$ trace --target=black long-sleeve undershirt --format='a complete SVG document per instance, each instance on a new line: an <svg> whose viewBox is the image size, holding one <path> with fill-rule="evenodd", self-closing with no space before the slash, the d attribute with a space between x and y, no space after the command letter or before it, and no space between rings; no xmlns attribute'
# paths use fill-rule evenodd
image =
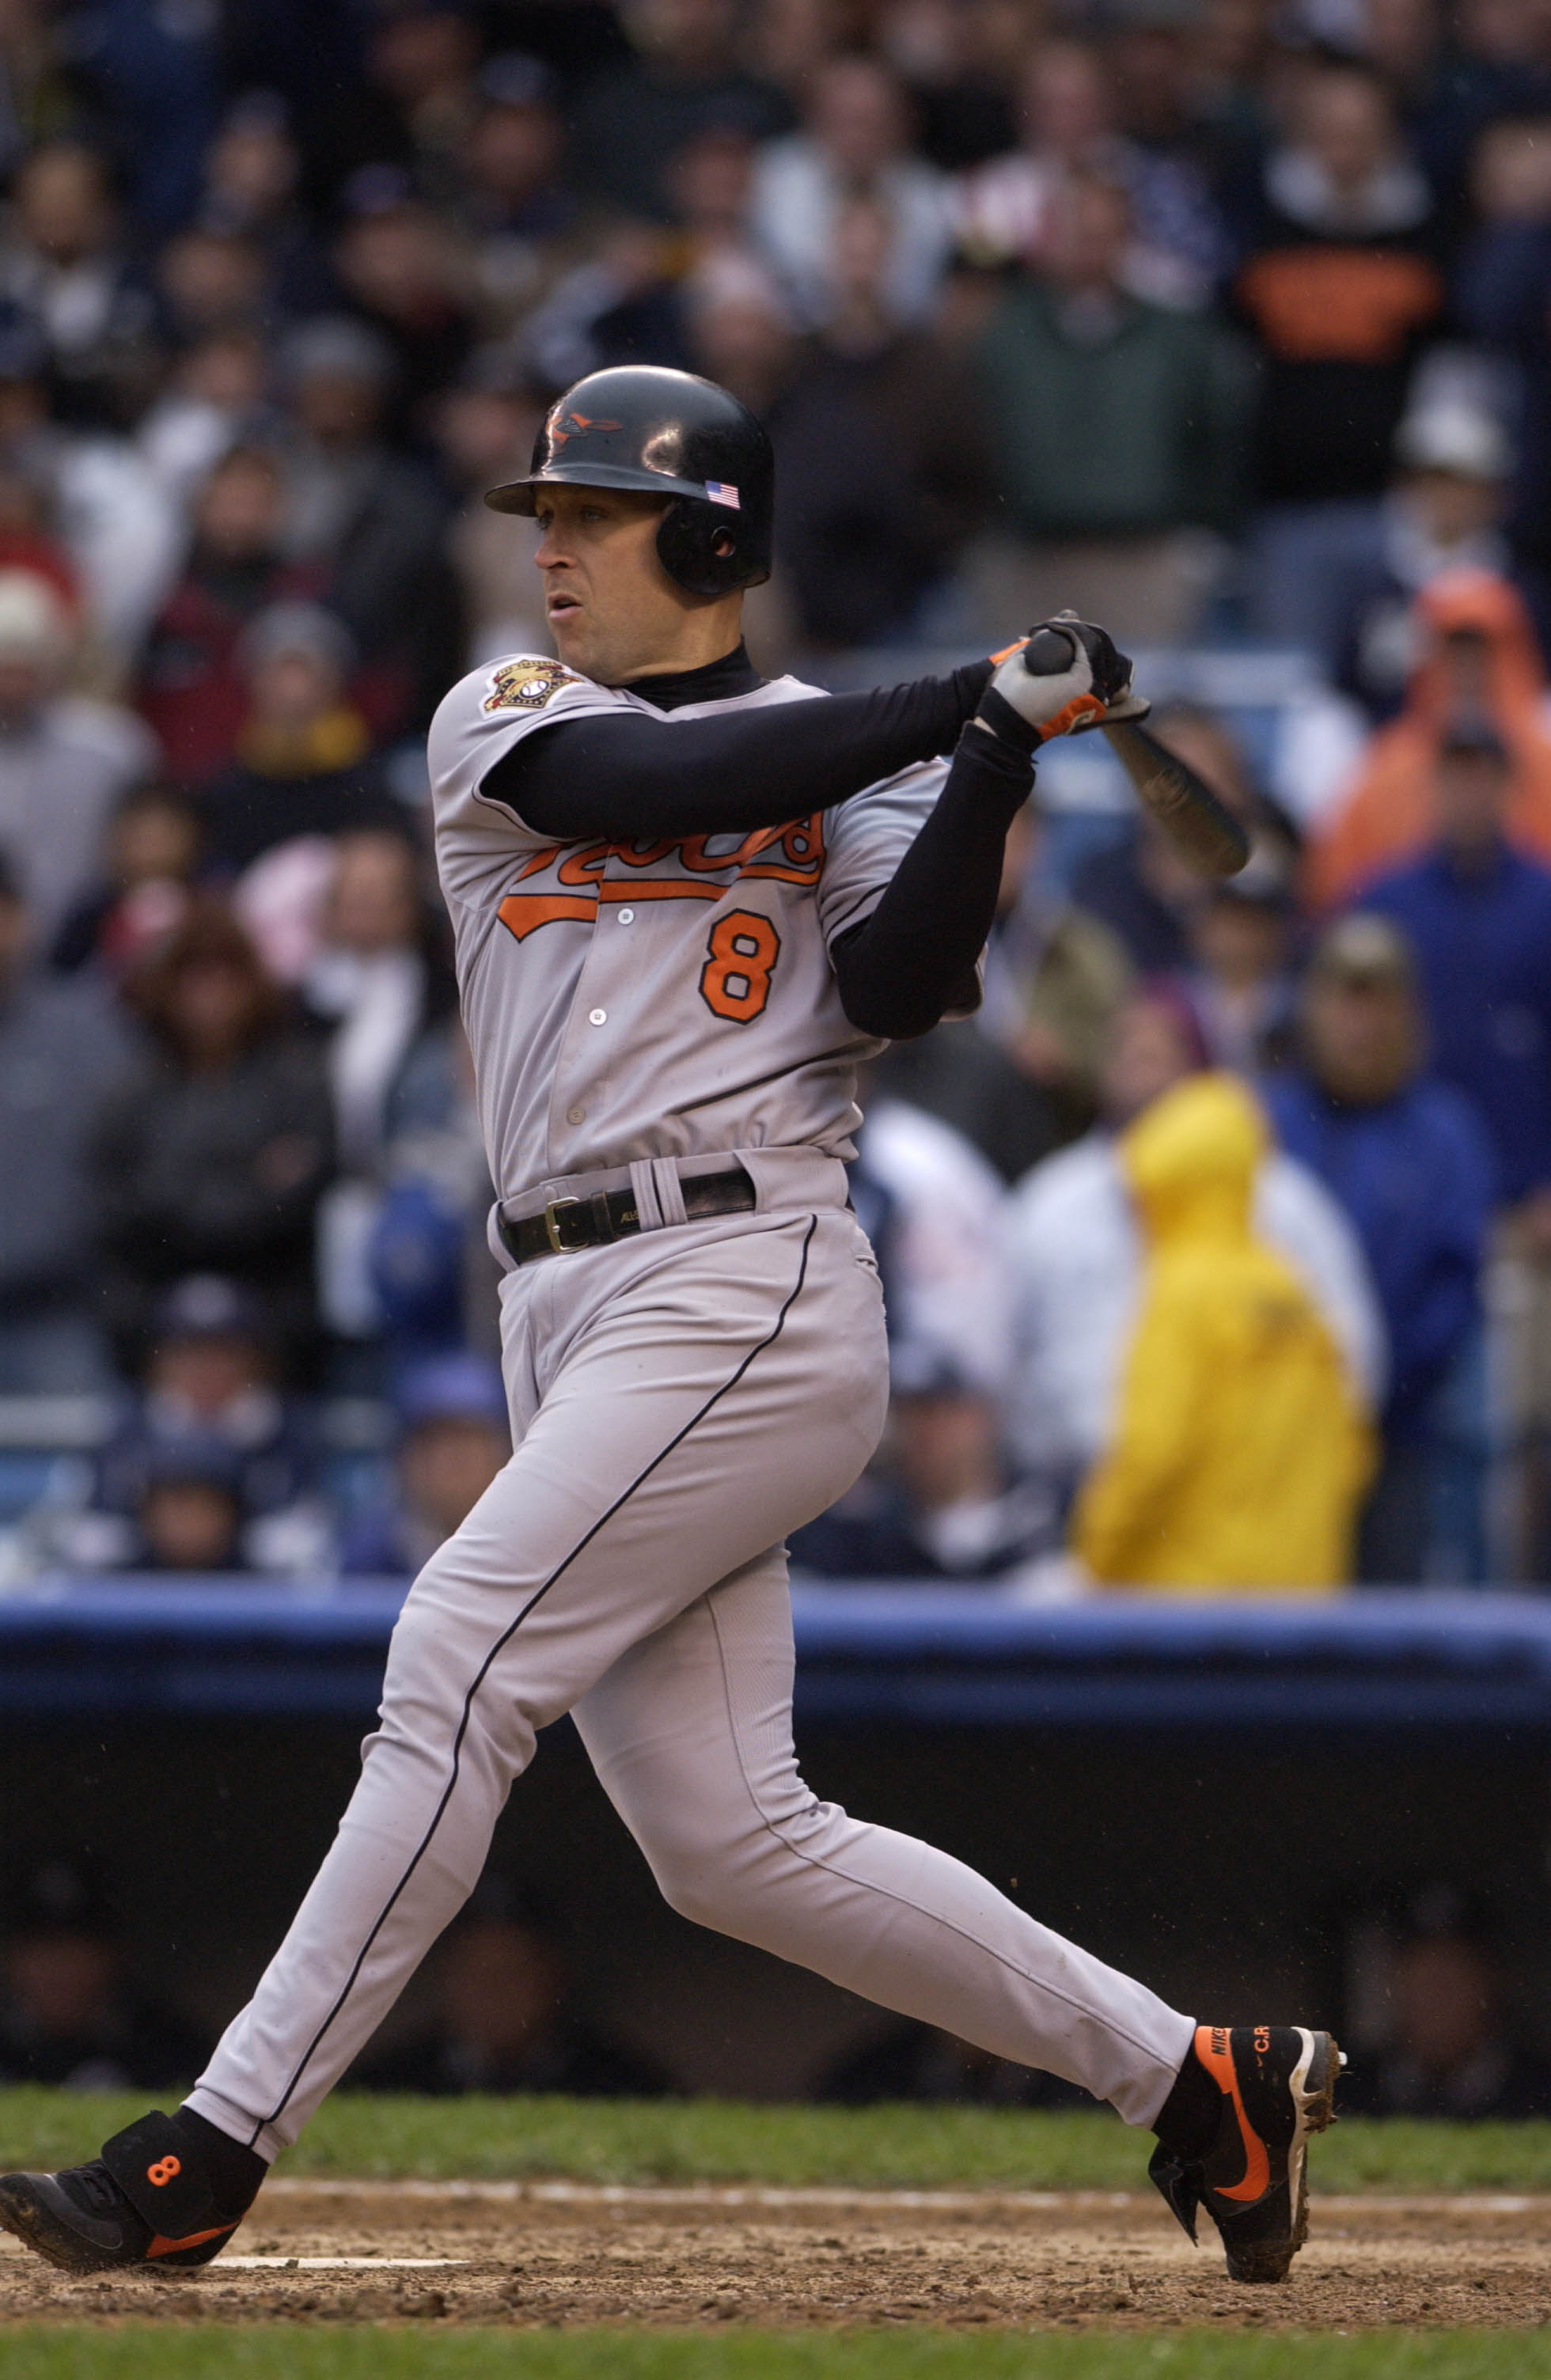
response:
<svg viewBox="0 0 1551 2380"><path fill-rule="evenodd" d="M990 664L977 662L941 679L923 679L887 689L721 712L695 720L658 721L638 710L556 721L524 739L484 777L481 792L508 805L534 832L563 841L598 837L652 841L767 828L842 802L903 768L949 752L988 682Z"/></svg>
<svg viewBox="0 0 1551 2380"><path fill-rule="evenodd" d="M797 811L831 807L912 763L954 750L944 788L871 916L835 942L830 953L842 1009L858 1030L883 1039L909 1038L929 1030L949 1010L975 1003L975 965L994 918L1007 832L1033 782L1030 758L969 721L988 682L991 664L979 662L953 674L872 693L729 712L674 723L670 734L639 711L557 722L524 741L486 776L481 790L508 804L536 832L567 841L594 836L646 841L753 830L786 823ZM729 662L662 684L662 709L749 690L757 679L735 680Z"/></svg>
<svg viewBox="0 0 1551 2380"><path fill-rule="evenodd" d="M1007 832L1033 783L1032 761L975 724L963 730L943 790L868 919L832 946L830 955L842 1007L849 1021L869 1035L889 1039L908 1039L927 1031L951 1011L976 1005L975 965L995 917Z"/></svg>

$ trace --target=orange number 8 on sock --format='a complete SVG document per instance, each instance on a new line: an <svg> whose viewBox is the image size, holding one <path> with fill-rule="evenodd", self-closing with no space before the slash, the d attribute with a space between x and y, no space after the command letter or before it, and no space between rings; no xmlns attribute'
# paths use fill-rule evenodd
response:
<svg viewBox="0 0 1551 2380"><path fill-rule="evenodd" d="M151 2166L147 2170L147 2178L154 2186L164 2187L181 2173L181 2162L177 2156L169 2155Z"/></svg>

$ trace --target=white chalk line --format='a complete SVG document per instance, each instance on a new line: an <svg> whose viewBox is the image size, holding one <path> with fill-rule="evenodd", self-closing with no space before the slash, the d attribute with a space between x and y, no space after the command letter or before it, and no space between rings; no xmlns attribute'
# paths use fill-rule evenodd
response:
<svg viewBox="0 0 1551 2380"><path fill-rule="evenodd" d="M467 2179L388 2180L278 2175L265 2185L265 2202L280 2196L443 2204L476 2203L607 2208L804 2211L840 2210L857 2213L987 2214L1012 2212L1083 2215L1141 2209L1167 2213L1152 2192L869 2189L835 2186L590 2184L564 2181ZM1445 2214L1461 2216L1551 2215L1551 2194L1475 2193L1433 2194L1324 2193L1315 2192L1315 2204L1329 2213L1396 2216Z"/></svg>

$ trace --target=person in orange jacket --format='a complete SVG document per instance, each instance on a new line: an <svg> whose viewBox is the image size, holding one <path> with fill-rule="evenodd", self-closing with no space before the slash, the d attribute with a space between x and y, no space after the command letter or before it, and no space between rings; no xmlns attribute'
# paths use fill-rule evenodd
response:
<svg viewBox="0 0 1551 2380"><path fill-rule="evenodd" d="M1350 1578L1357 1506L1373 1469L1373 1438L1328 1328L1298 1275L1251 1227L1253 1183L1270 1135L1257 1103L1233 1076L1210 1073L1191 1077L1156 1101L1121 1139L1118 1153L1148 1247L1142 1308L1125 1367L1113 1441L1084 1481L1073 1512L1072 1549L1097 1585L1134 1585L1177 1593L1333 1589Z"/></svg>
<svg viewBox="0 0 1551 2380"><path fill-rule="evenodd" d="M1463 569L1444 574L1422 591L1415 607L1423 650L1400 715L1373 736L1348 792L1315 834L1308 866L1308 888L1315 905L1325 910L1344 905L1369 878L1414 856L1436 836L1431 788L1445 732L1464 720L1491 725L1510 754L1513 776L1506 827L1509 842L1533 856L1551 861L1551 715L1547 712L1545 674L1528 613L1515 588L1484 569Z"/></svg>

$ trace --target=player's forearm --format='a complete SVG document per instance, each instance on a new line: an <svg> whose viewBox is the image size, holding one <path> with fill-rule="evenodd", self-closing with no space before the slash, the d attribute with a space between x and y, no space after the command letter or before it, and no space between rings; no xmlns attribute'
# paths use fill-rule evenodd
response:
<svg viewBox="0 0 1551 2380"><path fill-rule="evenodd" d="M842 1004L850 1021L870 1035L891 1039L914 1038L930 1029L949 1010L975 1004L975 969L996 915L1007 832L1033 783L1032 761L977 726L963 733L944 789L869 919L835 945L831 954Z"/></svg>
<svg viewBox="0 0 1551 2380"><path fill-rule="evenodd" d="M991 665L976 662L940 679L927 678L887 689L736 710L695 720L669 720L633 711L555 722L523 742L484 778L482 792L509 805L532 830L563 842L598 836L643 840L758 830L840 803L903 769L949 751L984 691Z"/></svg>

